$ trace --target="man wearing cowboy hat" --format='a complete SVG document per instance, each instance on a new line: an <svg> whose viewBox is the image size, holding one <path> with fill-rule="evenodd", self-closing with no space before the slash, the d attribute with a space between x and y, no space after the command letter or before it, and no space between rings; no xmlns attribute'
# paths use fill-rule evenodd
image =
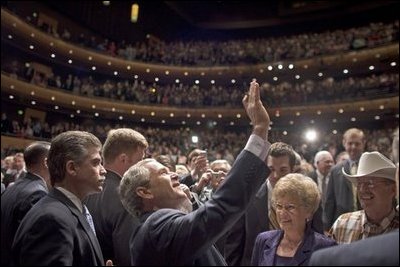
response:
<svg viewBox="0 0 400 267"><path fill-rule="evenodd" d="M358 211L342 214L335 222L330 231L334 238L339 244L348 243L369 237L386 233L399 228L399 216L398 212L395 208L396 186L395 182L396 166L388 159L376 151L368 152L363 153L360 159L358 169L356 175L349 175L343 168L342 171L345 177L356 185L358 198L363 209Z"/></svg>
<svg viewBox="0 0 400 267"><path fill-rule="evenodd" d="M319 250L313 253L308 266L352 266L356 265L363 266L399 266L399 231L397 230L388 233L365 239L354 242L350 244L342 245ZM397 203L399 203L399 189L398 184L399 166L399 128L397 128L394 134L392 146L393 157L392 157L397 166L396 179L397 184L396 188L397 194Z"/></svg>

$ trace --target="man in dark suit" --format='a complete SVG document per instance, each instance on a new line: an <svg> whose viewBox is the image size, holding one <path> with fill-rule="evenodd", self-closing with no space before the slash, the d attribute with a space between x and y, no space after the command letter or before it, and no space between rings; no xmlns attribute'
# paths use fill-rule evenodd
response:
<svg viewBox="0 0 400 267"><path fill-rule="evenodd" d="M260 101L259 85L254 81L250 85L249 93L243 100L246 111L251 120L253 127L253 132L245 148L238 157L222 186L218 188L210 200L193 212L190 200L180 186L178 175L169 171L169 169L153 159L148 159L140 162L133 166L125 173L120 186L120 195L123 204L130 213L140 216L142 224L138 230L132 235L131 246L132 265L167 265L171 266L182 265L191 266L208 265L226 265L225 260L213 245L243 214L250 201L269 172L264 162L269 144L266 139L270 120L267 112Z"/></svg>
<svg viewBox="0 0 400 267"><path fill-rule="evenodd" d="M350 181L345 178L342 172L342 168L344 168L345 172L354 174L357 170L357 164L364 150L365 144L366 142L364 133L360 130L356 128L351 128L344 133L342 142L345 149L349 155L349 159L337 164L332 168L329 176L329 180L327 188L324 215L323 221L324 223L324 230L328 231L338 217L342 214L358 210L359 208L357 201L356 191L353 187ZM352 165L355 167L353 171Z"/></svg>
<svg viewBox="0 0 400 267"><path fill-rule="evenodd" d="M1 262L2 266L8 266L10 262L11 246L17 229L25 215L32 207L32 206L48 193L48 187L50 184L49 177L49 173L46 162L50 147L50 142L35 142L26 148L23 155L27 171L26 175L16 181L14 185L10 186L1 197Z"/></svg>
<svg viewBox="0 0 400 267"><path fill-rule="evenodd" d="M320 189L321 195L321 204L322 210L324 213L325 208L326 196L326 190L329 180L329 173L332 168L333 164L334 166L334 161L333 157L330 152L325 150L320 150L322 151L317 152L314 158L314 164L315 170L309 174L309 177L313 179L317 184L319 191Z"/></svg>
<svg viewBox="0 0 400 267"><path fill-rule="evenodd" d="M121 201L118 194L118 188L123 174L133 165L144 158L148 144L144 136L138 132L128 128L120 128L109 132L103 147L104 166L107 171L106 177L102 192L88 196L85 202L93 218L98 239L105 259L112 259L113 263L119 266L126 266L130 265L130 259L129 240L132 233L139 225L138 218L130 215L122 205Z"/></svg>
<svg viewBox="0 0 400 267"><path fill-rule="evenodd" d="M52 141L47 162L49 170L52 189L48 195L44 197L26 214L17 231L12 247L12 259L14 265L28 265L45 266L58 265L69 266L73 265L88 266L95 266L104 265L103 256L97 239L95 235L93 223L87 209L81 202L87 195L101 191L106 171L102 165L101 144L97 137L90 133L78 131L70 131L59 134Z"/></svg>

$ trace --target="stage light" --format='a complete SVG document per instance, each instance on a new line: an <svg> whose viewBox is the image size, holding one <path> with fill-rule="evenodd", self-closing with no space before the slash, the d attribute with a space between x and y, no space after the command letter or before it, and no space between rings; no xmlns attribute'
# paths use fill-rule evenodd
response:
<svg viewBox="0 0 400 267"><path fill-rule="evenodd" d="M139 5L135 3L135 4L132 5L131 10L131 22L136 23L138 19L139 9Z"/></svg>
<svg viewBox="0 0 400 267"><path fill-rule="evenodd" d="M198 143L198 136L195 135L191 137L192 144L193 143Z"/></svg>
<svg viewBox="0 0 400 267"><path fill-rule="evenodd" d="M305 134L305 136L306 140L310 142L314 142L317 138L317 132L315 130L309 129L311 130L307 130Z"/></svg>

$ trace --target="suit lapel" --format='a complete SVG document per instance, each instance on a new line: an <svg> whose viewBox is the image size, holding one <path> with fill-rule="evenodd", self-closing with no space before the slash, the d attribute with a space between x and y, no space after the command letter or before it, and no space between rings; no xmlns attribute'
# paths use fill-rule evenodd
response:
<svg viewBox="0 0 400 267"><path fill-rule="evenodd" d="M349 191L349 193L350 191L352 196L353 194L352 183L342 174L343 178L345 181L345 183ZM344 166L344 169L346 173L350 173L350 160L347 160Z"/></svg>
<svg viewBox="0 0 400 267"><path fill-rule="evenodd" d="M80 223L82 227L85 231L92 245L96 255L97 259L97 261L101 264L99 265L103 265L103 258L100 246L98 242L97 238L94 234L87 221L83 214L80 213L78 209L74 209L70 211L76 216Z"/></svg>
<svg viewBox="0 0 400 267"><path fill-rule="evenodd" d="M293 265L304 265L305 261L311 257L312 250L314 241L314 233L312 229L311 228L311 223L307 223L306 228L304 240L302 244L299 246L301 246L296 253L293 258Z"/></svg>
<svg viewBox="0 0 400 267"><path fill-rule="evenodd" d="M84 216L70 199L69 199L62 193L58 190L54 188L52 192L49 194L53 195L53 197L57 199L67 206L68 208L71 212L78 220L88 237L92 245L93 249L95 253L96 260L99 265L104 265L104 261L101 249L97 239L89 225Z"/></svg>
<svg viewBox="0 0 400 267"><path fill-rule="evenodd" d="M283 231L279 230L278 231L274 236L273 236L267 240L266 241L266 247L264 251L264 256L263 258L268 260L265 263L266 266L273 266L274 264L274 259L275 259L280 240L281 240L283 235Z"/></svg>

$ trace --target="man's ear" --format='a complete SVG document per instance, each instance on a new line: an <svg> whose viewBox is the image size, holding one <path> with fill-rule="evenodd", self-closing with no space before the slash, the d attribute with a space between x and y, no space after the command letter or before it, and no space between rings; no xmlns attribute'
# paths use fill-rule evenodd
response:
<svg viewBox="0 0 400 267"><path fill-rule="evenodd" d="M126 154L127 153L123 153L118 155L119 162L126 163L126 162L128 158Z"/></svg>
<svg viewBox="0 0 400 267"><path fill-rule="evenodd" d="M76 166L74 162L75 161L70 160L66 162L66 173L72 176L75 176L76 174Z"/></svg>
<svg viewBox="0 0 400 267"><path fill-rule="evenodd" d="M153 199L154 197L154 196L149 188L143 187L138 187L136 190L136 194L141 197L145 199Z"/></svg>

